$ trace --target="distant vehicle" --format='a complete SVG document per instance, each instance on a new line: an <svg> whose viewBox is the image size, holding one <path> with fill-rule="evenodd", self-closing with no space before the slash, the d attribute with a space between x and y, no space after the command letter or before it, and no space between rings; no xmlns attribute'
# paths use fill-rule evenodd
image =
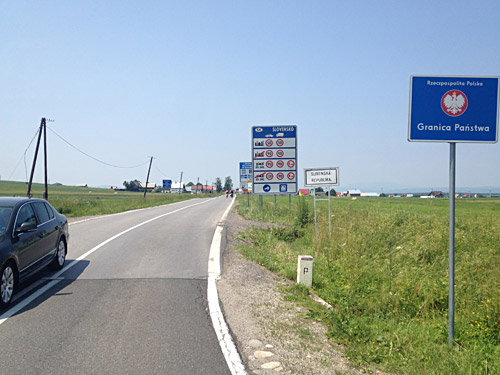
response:
<svg viewBox="0 0 500 375"><path fill-rule="evenodd" d="M276 137L284 137L284 133L278 133L277 132Z"/></svg>
<svg viewBox="0 0 500 375"><path fill-rule="evenodd" d="M0 275L1 279L0 290L0 307L8 307L19 284L30 276L47 266L57 270L63 268L67 253L67 245L69 240L68 223L65 216L58 213L50 203L40 199L5 197L0 197Z"/></svg>

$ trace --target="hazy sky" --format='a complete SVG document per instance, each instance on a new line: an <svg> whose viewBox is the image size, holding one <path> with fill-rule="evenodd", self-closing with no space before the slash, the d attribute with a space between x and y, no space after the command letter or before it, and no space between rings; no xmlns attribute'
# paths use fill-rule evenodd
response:
<svg viewBox="0 0 500 375"><path fill-rule="evenodd" d="M251 125L294 124L298 126L298 164L301 187L303 168L339 166L341 189L364 188L379 191L399 187L429 187L448 186L449 145L445 143L408 143L409 78L411 74L500 76L500 0L384 1L292 1L86 1L34 1L3 1L0 5L0 179L27 180L23 156L43 116L55 120L48 125L49 180L66 184L121 185L124 180L146 180L148 157L155 156L150 180L159 184L165 178L187 181L211 182L229 175L237 182L239 161L251 161ZM457 186L500 186L500 144L457 144ZM103 165L73 149L52 131L91 156L112 165L141 167L124 169ZM26 154L28 176L34 149L34 142ZM41 162L34 178L43 181Z"/></svg>

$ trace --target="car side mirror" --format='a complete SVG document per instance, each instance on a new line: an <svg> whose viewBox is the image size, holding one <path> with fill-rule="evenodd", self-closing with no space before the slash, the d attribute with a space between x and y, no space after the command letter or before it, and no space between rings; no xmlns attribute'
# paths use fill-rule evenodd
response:
<svg viewBox="0 0 500 375"><path fill-rule="evenodd" d="M18 230L16 230L16 234L17 234L36 231L37 227L35 223L31 222L23 222Z"/></svg>

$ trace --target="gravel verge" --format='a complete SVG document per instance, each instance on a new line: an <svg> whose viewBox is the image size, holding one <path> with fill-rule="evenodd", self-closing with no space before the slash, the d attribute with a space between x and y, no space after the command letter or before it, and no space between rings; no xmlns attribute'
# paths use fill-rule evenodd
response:
<svg viewBox="0 0 500 375"><path fill-rule="evenodd" d="M222 276L217 285L219 297L224 314L243 361L249 374L294 374L301 375L360 374L364 372L354 368L342 354L342 347L330 341L326 335L327 331L323 324L306 317L307 309L285 300L283 295L279 290L279 286L290 282L279 277L258 265L242 257L236 250L236 246L240 243L237 238L238 234L252 226L265 227L269 224L245 220L233 209L225 222L226 244L222 257Z"/></svg>

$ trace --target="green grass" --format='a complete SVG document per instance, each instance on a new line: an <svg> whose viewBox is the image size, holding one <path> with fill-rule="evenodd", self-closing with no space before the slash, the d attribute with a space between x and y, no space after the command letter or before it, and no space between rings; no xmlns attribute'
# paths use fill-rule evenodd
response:
<svg viewBox="0 0 500 375"><path fill-rule="evenodd" d="M148 193L145 199L143 193L122 191L116 192L109 189L76 187L56 185L49 185L48 200L59 212L69 217L76 217L116 213L136 209L161 205L194 198L202 195L180 194L176 194ZM22 182L0 181L0 196L26 196L28 185ZM33 184L32 189L32 196L40 198L43 196L44 188L44 184Z"/></svg>
<svg viewBox="0 0 500 375"><path fill-rule="evenodd" d="M244 217L283 224L271 229L252 229L241 235L249 244L241 247L241 253L262 265L292 280L296 278L297 254L314 255L313 290L335 308L330 312L310 311L327 323L331 339L345 344L347 354L355 363L375 365L397 374L500 374L500 199L472 199L456 201L456 257L455 270L456 297L455 335L457 346L448 348L448 199L392 198L332 198L333 215L331 240L329 236L327 202L318 202L319 234L315 236L312 198L293 197L292 211L288 209L288 197L278 198L278 207L274 209L274 198L264 197L263 212L258 211L258 197L251 197L250 205L245 197L240 199L239 211Z"/></svg>

